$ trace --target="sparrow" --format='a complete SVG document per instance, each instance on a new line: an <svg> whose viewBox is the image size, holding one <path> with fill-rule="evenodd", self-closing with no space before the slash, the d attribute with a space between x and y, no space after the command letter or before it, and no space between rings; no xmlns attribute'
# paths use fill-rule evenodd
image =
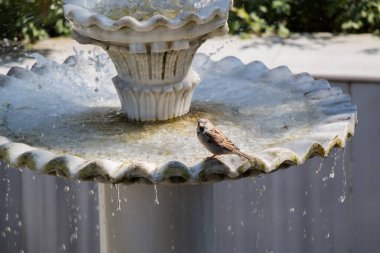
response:
<svg viewBox="0 0 380 253"><path fill-rule="evenodd" d="M208 119L203 118L199 119L197 127L197 136L202 145L209 151L213 154L212 158L219 155L230 154L234 154L249 160L252 166L254 166L254 158L242 152L238 147L233 144L231 140L212 124Z"/></svg>

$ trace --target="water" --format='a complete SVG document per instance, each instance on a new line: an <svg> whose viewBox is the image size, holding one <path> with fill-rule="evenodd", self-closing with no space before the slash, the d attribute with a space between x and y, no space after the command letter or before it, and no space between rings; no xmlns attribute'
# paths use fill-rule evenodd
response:
<svg viewBox="0 0 380 253"><path fill-rule="evenodd" d="M322 158L319 166L315 173L318 174L320 173L323 167L324 159L325 158Z"/></svg>
<svg viewBox="0 0 380 253"><path fill-rule="evenodd" d="M182 13L191 12L196 12L211 5L212 2L222 2L219 0L152 0L125 0L123 1L109 0L103 1L85 1L83 5L90 10L116 20L126 16L131 16L140 21L145 21L156 15L162 15L170 19L173 19Z"/></svg>
<svg viewBox="0 0 380 253"><path fill-rule="evenodd" d="M120 187L119 185L115 185L115 186L117 193L117 211L121 212L122 211L121 206L121 202L120 191Z"/></svg>
<svg viewBox="0 0 380 253"><path fill-rule="evenodd" d="M335 152L333 156L333 164L331 168L331 170L328 176L323 177L322 180L323 182L327 182L329 180L334 178L335 176L335 172L337 165L337 163L342 153L342 151L343 150L339 149L336 151Z"/></svg>
<svg viewBox="0 0 380 253"><path fill-rule="evenodd" d="M342 194L338 199L338 200L340 203L344 203L346 199L347 179L345 164L345 156L346 150L343 151L342 166L342 170L343 182L342 180L343 185L343 189Z"/></svg>
<svg viewBox="0 0 380 253"><path fill-rule="evenodd" d="M158 197L158 192L157 185L154 185L155 198L154 201L155 204L158 205L160 204Z"/></svg>
<svg viewBox="0 0 380 253"><path fill-rule="evenodd" d="M231 71L253 72L252 65L249 70L245 70L246 66L235 62L237 68L231 68L231 62L225 61L214 63L208 61L206 56L196 56L194 66L195 70L202 67L199 71L201 78L205 81L200 84L195 92L191 112L185 116L165 123L130 123L120 109L120 102L111 80L116 74L116 70L106 54L92 52L87 53L75 51L75 55L62 64L49 60L37 54L31 54L38 60L32 71L25 71L17 78L11 78L8 85L1 88L0 99L6 106L0 112L0 117L3 123L0 127L0 136L10 137L13 141L26 143L30 145L48 148L54 147L54 152L75 154L87 159L108 159L121 162L134 162L130 160L151 161L158 164L162 164L174 159L189 164L193 164L208 155L208 151L200 148L195 129L197 120L202 117L208 118L224 132L247 153L259 151L297 139L301 139L310 132L312 126L320 120L321 114L300 94L278 87L274 84L260 82L253 82L241 76L221 77ZM238 91L242 89L257 94L256 100ZM234 85L238 80L240 88ZM277 99L267 99L268 95ZM208 64L204 65L205 57ZM268 121L268 114L272 120ZM27 128L24 122L28 122Z"/></svg>

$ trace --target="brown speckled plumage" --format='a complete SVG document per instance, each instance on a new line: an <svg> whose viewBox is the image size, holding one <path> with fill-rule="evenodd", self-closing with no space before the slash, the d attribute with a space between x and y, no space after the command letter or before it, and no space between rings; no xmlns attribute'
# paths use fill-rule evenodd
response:
<svg viewBox="0 0 380 253"><path fill-rule="evenodd" d="M218 129L207 119L199 119L197 127L197 136L202 145L214 155L214 156L228 154L235 154L241 157L248 159L253 166L254 158L244 153L226 136Z"/></svg>

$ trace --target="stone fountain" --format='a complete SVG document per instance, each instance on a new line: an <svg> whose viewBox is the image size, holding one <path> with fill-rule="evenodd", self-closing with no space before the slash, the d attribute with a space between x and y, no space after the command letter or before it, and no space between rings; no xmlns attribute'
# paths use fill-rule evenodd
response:
<svg viewBox="0 0 380 253"><path fill-rule="evenodd" d="M244 64L233 56L214 63L208 56L194 53L207 38L227 33L226 24L231 2L222 0L198 1L68 1L64 6L65 14L73 29L73 36L77 41L101 46L109 55L78 52L60 64L34 54L37 62L31 69L12 67L7 75L0 78L0 158L15 168L27 168L41 174L57 175L81 181L92 180L100 182L100 216L102 252L165 252L163 228L175 227L177 232L172 239L181 242L187 241L184 234L199 234L199 244L192 252L211 252L209 241L213 229L212 202L213 182L251 177L299 164L316 155L326 157L334 147L344 148L348 138L353 135L357 121L356 108L351 102L350 97L324 80L316 80L306 73L294 75L287 67L268 69L261 61ZM244 151L256 159L254 166L249 162L232 154L209 159L210 154L199 144L195 132L197 118L208 117ZM158 207L152 201L144 207L129 206L121 209L119 201L109 202L126 194L136 201L146 201L147 188L120 188L117 194L108 184L139 184L172 185L159 190L164 199ZM180 202L169 213L165 205L167 196ZM118 95L113 90L111 78ZM181 249L181 253L192 250ZM119 240L114 240L117 233Z"/></svg>

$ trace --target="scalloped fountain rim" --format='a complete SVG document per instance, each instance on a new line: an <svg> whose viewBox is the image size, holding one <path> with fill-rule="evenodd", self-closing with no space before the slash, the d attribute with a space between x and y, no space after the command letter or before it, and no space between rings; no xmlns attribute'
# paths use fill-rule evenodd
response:
<svg viewBox="0 0 380 253"><path fill-rule="evenodd" d="M131 16L125 16L117 20L114 20L106 16L89 10L79 5L71 4L67 3L63 5L64 13L65 17L85 27L97 26L106 31L116 31L126 27L143 32L150 31L159 26L164 26L171 29L177 29L182 27L192 21L196 22L198 24L204 24L208 23L216 17L220 17L222 19L227 19L229 11L232 5L232 1L218 0L214 0L215 3L211 4L204 8L200 9L196 12L182 12L172 19L159 14L153 16L149 19L144 21L140 21Z"/></svg>
<svg viewBox="0 0 380 253"><path fill-rule="evenodd" d="M328 114L319 124L314 127L309 135L303 139L289 142L276 147L266 149L252 154L257 159L253 167L249 162L234 155L226 155L213 159L206 159L193 166L189 166L179 161L172 161L160 166L146 162L139 162L125 163L106 160L86 160L76 156L66 154L58 155L46 150L19 143L13 143L10 139L0 136L0 158L14 168L27 168L41 174L56 175L78 180L118 184L142 183L147 184L171 184L176 183L193 184L234 179L274 172L278 169L284 168L294 165L301 165L308 159L314 156L326 157L334 147L345 148L348 137L353 136L357 122L357 111L356 106L351 104L350 95L343 94L340 88L332 88L326 80L313 80L313 84L293 86L305 95L314 100L321 109L329 109L334 113ZM223 61L228 59L235 63L243 64L240 60L234 57L226 57ZM308 74L304 73L291 76L295 79ZM288 67L282 66L268 71L274 70ZM13 68L7 74L12 77Z"/></svg>

